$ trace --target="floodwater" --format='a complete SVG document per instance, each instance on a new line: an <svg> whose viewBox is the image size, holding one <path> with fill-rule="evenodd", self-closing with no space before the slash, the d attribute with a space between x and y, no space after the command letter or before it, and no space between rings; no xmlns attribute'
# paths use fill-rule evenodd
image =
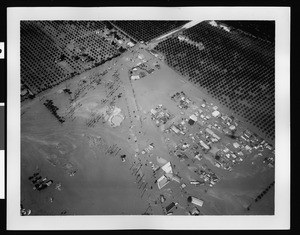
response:
<svg viewBox="0 0 300 235"><path fill-rule="evenodd" d="M262 159L256 159L254 164L248 158L231 172L213 166L211 162L204 158L196 163L190 159L182 161L174 155L169 154L170 147L184 137L163 133L161 129L156 127L149 114L150 110L162 103L175 117L180 117L180 110L170 98L175 92L183 90L197 103L202 97L209 98L160 61L152 56L144 50L140 50L150 63L160 63L161 69L137 81L130 82L128 71L138 60L133 63L126 57L133 57L128 51L120 58L106 63L67 82L69 87L74 92L79 86L80 81L85 80L87 84L77 101L70 101L69 95L60 92L67 84L62 84L30 102L23 104L21 122L21 203L25 209L31 209L31 215L59 215L63 212L67 215L140 215L144 213L163 215L165 207L172 202L179 202L174 214L185 215L194 207L186 202L189 195L201 198L205 203L200 209L202 215L265 214L274 214L274 198L271 190L260 202L260 208L255 202L248 212L246 208L263 189L274 180L274 170L265 167L262 163ZM111 102L114 96L123 97L113 101L114 105L120 109L125 118L120 126L114 128L96 118L109 103L104 100L110 92L114 94L108 98ZM193 171L202 165L207 165L222 179L213 187L191 185L189 181L198 177ZM159 191L155 181L163 174L160 169L155 174L150 166L162 166L170 160L173 171L181 177L180 183L172 181ZM38 170L43 177L54 181L51 186L41 191L33 190L34 184L27 178ZM51 99L59 109L58 114L67 118L61 125L43 104L46 99ZM101 77L101 83L97 85L92 84L91 76L112 67L106 75ZM144 155L140 152L151 143L155 145L154 149ZM161 194L167 199L162 203L158 202ZM113 76L116 70L119 75L119 80ZM119 157L126 154L125 163ZM116 89L108 90L113 82ZM179 185L186 184L186 188L182 190Z"/></svg>

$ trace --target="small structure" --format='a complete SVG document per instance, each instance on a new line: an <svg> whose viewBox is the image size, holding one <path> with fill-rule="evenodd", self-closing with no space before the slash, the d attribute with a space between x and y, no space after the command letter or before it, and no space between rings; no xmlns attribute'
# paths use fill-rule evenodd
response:
<svg viewBox="0 0 300 235"><path fill-rule="evenodd" d="M160 200L162 204L164 201L166 201L166 199L164 195L160 195Z"/></svg>

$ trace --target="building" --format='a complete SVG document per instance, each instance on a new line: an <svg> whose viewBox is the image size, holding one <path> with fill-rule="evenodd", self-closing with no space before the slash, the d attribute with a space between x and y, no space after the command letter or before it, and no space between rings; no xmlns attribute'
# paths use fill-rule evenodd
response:
<svg viewBox="0 0 300 235"><path fill-rule="evenodd" d="M194 114L193 113L190 117L190 119L194 121L195 123L197 120L197 116Z"/></svg>
<svg viewBox="0 0 300 235"><path fill-rule="evenodd" d="M220 117L221 114L220 113L218 110L216 110L212 112L212 116L215 117Z"/></svg>
<svg viewBox="0 0 300 235"><path fill-rule="evenodd" d="M130 41L126 44L130 47L133 47L135 44Z"/></svg>
<svg viewBox="0 0 300 235"><path fill-rule="evenodd" d="M180 131L176 126L172 125L171 128L176 134L180 132Z"/></svg>
<svg viewBox="0 0 300 235"><path fill-rule="evenodd" d="M203 143L205 142L201 140L199 141L201 146L206 150L209 150L210 148L207 144Z"/></svg>
<svg viewBox="0 0 300 235"><path fill-rule="evenodd" d="M161 189L162 188L169 183L169 182L168 178L164 175L160 177L157 181L158 188Z"/></svg>
<svg viewBox="0 0 300 235"><path fill-rule="evenodd" d="M234 144L233 142L233 146L236 148L239 148L240 145L236 142Z"/></svg>
<svg viewBox="0 0 300 235"><path fill-rule="evenodd" d="M131 80L139 80L140 78L140 76L138 75L132 75L131 78Z"/></svg>
<svg viewBox="0 0 300 235"><path fill-rule="evenodd" d="M180 179L181 180L177 175L173 175L172 173L166 173L165 176L169 179L173 181L177 181L175 182L180 183Z"/></svg>
<svg viewBox="0 0 300 235"><path fill-rule="evenodd" d="M173 174L171 173L174 173L172 171L172 167L170 162L167 163L163 166L161 168L164 172L168 174L169 173Z"/></svg>
<svg viewBox="0 0 300 235"><path fill-rule="evenodd" d="M206 132L210 134L212 136L218 140L220 140L220 137L214 133L211 129L207 128L206 127Z"/></svg>
<svg viewBox="0 0 300 235"><path fill-rule="evenodd" d="M204 203L203 201L197 198L190 196L189 196L187 200L188 200L188 202L192 203L198 206L202 207Z"/></svg>
<svg viewBox="0 0 300 235"><path fill-rule="evenodd" d="M173 209L178 203L173 202L171 203L165 208L167 213L169 213L169 211Z"/></svg>
<svg viewBox="0 0 300 235"><path fill-rule="evenodd" d="M196 122L194 120L190 119L189 118L188 122L191 126L192 125Z"/></svg>
<svg viewBox="0 0 300 235"><path fill-rule="evenodd" d="M151 109L150 111L152 115L156 115L157 113L158 112L154 109Z"/></svg>

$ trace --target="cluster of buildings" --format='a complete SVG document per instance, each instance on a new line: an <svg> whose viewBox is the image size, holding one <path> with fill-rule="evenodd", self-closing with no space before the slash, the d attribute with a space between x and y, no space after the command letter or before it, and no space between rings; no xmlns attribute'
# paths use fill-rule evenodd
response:
<svg viewBox="0 0 300 235"><path fill-rule="evenodd" d="M185 188L187 184L181 183L182 179L181 177L173 173L172 166L171 162L167 162L166 164L155 170L159 172L160 176L157 180L157 185L159 190L160 190L172 181L173 181L179 184L181 189ZM169 215L173 214L174 210L178 204L177 202L172 201L171 203L167 205L164 209L164 213L168 215ZM200 207L202 207L204 203L204 201L195 197L189 196L188 195L187 200L188 202ZM191 215L199 215L200 213L199 209L195 206L192 211L188 213ZM164 196L160 194L161 203L165 202L166 200Z"/></svg>
<svg viewBox="0 0 300 235"><path fill-rule="evenodd" d="M154 144L152 143L150 143L146 148L141 151L142 154L150 153L150 150L151 152L154 148Z"/></svg>
<svg viewBox="0 0 300 235"><path fill-rule="evenodd" d="M108 29L106 26L104 29L96 31L96 34L101 36L104 37L104 40L114 45L116 44L120 47L127 49L127 48L131 48L135 46L135 43L127 37L118 31L114 29Z"/></svg>
<svg viewBox="0 0 300 235"><path fill-rule="evenodd" d="M188 109L191 103L192 103L191 99L189 99L183 91L175 93L172 97L171 95L171 99L176 102L179 102L178 107L181 109Z"/></svg>
<svg viewBox="0 0 300 235"><path fill-rule="evenodd" d="M185 93L181 91L174 94L171 98L177 105L181 111L182 118L173 117L161 104L157 108L151 110L152 119L156 121L157 126L165 124L170 120L173 121L164 129L164 133L169 133L180 138L176 142L174 153L182 162L189 159L201 161L204 157L211 160L210 162L216 167L231 171L236 164L240 164L251 154L256 154L256 156L263 157L264 151L269 151L268 156L264 158L264 162L272 168L274 165L274 151L272 146L256 134L247 129L243 129L241 123L234 117L221 112L218 107L205 101L199 105L194 103ZM205 169L203 168L195 171L199 177L199 180L191 180L190 183L196 185L208 185L211 187L221 180L211 169ZM169 182L168 178L162 176L160 179L163 185Z"/></svg>
<svg viewBox="0 0 300 235"><path fill-rule="evenodd" d="M186 130L187 130L186 124L184 120L180 121L182 122L176 123L172 123L172 124L169 129L166 129L166 133L167 132L170 130L174 132L175 134L179 134L184 135L186 134Z"/></svg>
<svg viewBox="0 0 300 235"><path fill-rule="evenodd" d="M138 57L139 60L140 58L140 62L137 63L136 66L135 66L129 70L130 78L132 80L138 80L145 77L149 74L151 74L156 70L153 68L160 69L160 67L159 63L154 63L153 66L148 63L143 54L139 54Z"/></svg>
<svg viewBox="0 0 300 235"><path fill-rule="evenodd" d="M155 121L156 126L158 127L167 123L167 121L171 119L174 115L169 112L166 107L165 107L161 104L160 104L155 108L150 110L151 114L151 119Z"/></svg>

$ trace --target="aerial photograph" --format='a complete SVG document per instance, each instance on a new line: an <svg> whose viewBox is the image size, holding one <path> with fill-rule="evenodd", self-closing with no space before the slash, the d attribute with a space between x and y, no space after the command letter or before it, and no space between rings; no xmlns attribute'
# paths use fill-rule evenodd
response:
<svg viewBox="0 0 300 235"><path fill-rule="evenodd" d="M24 20L20 21L21 127L21 175L20 216L120 215L164 215L177 216L244 215L274 215L275 209L274 197L275 183L275 21L256 21L207 19L203 20L54 20Z"/></svg>

